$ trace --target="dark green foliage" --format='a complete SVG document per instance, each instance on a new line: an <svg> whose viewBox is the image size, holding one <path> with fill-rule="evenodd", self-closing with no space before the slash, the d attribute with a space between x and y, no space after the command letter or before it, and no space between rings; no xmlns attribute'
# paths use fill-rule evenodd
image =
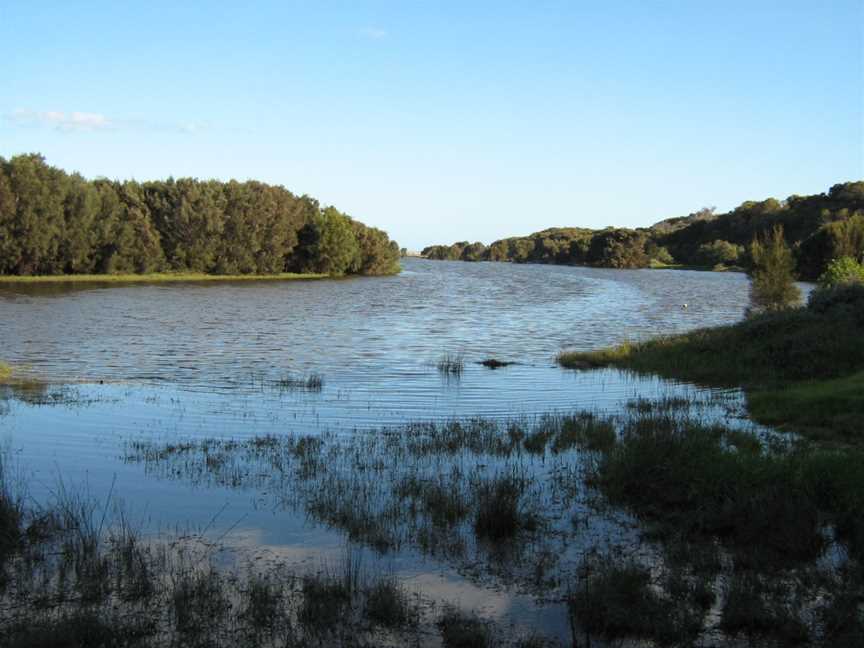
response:
<svg viewBox="0 0 864 648"><path fill-rule="evenodd" d="M629 423L621 441L604 454L597 467L595 481L611 501L628 506L639 515L658 524L665 533L682 533L694 538L718 538L733 550L738 565L766 567L815 560L826 546L822 528L826 519L833 519L853 554L861 554L863 537L858 521L864 513L864 476L859 469L861 457L854 452L804 451L770 454L730 449L725 442L725 431L669 417L641 417Z"/></svg>
<svg viewBox="0 0 864 648"><path fill-rule="evenodd" d="M808 309L825 316L852 320L864 328L864 283L849 283L823 288L818 288L811 293L808 300Z"/></svg>
<svg viewBox="0 0 864 648"><path fill-rule="evenodd" d="M522 499L527 485L525 481L513 476L499 476L479 483L476 490L477 510L474 522L474 530L477 537L492 540L499 540L511 538L522 531L534 531L538 525L534 515L528 511Z"/></svg>
<svg viewBox="0 0 864 648"><path fill-rule="evenodd" d="M661 645L678 645L691 641L701 632L703 611L659 593L652 588L650 570L633 562L616 562L606 559L600 559L595 564L588 561L582 566L583 579L579 587L569 595L567 602L573 628L576 634L584 634L589 640L592 635L611 640L629 638L652 639Z"/></svg>
<svg viewBox="0 0 864 648"><path fill-rule="evenodd" d="M408 623L411 617L411 610L407 594L403 590L394 578L380 580L366 590L365 616L374 623L391 628L399 627Z"/></svg>
<svg viewBox="0 0 864 648"><path fill-rule="evenodd" d="M221 575L212 568L209 568L197 573L181 573L174 585L172 598L175 625L179 634L194 636L207 632L213 624L220 621L227 613L231 605L226 597Z"/></svg>
<svg viewBox="0 0 864 648"><path fill-rule="evenodd" d="M107 622L92 613L82 611L71 615L65 616L57 620L38 622L13 628L9 634L8 643L3 644L8 648L114 648L121 646L132 648L140 645L154 631L146 626L127 625L121 622Z"/></svg>
<svg viewBox="0 0 864 648"><path fill-rule="evenodd" d="M441 635L444 648L489 648L492 644L491 632L488 625L475 616L466 614L456 609L447 609L437 623Z"/></svg>
<svg viewBox="0 0 864 648"><path fill-rule="evenodd" d="M90 181L47 165L40 155L19 155L7 160L0 158L0 275L30 275L146 273L166 270L215 274L271 274L293 271L333 274L391 274L399 270L399 247L380 230L368 227L329 207L323 209L309 196L295 196L284 188L251 181L242 183L182 179L141 183L100 180Z"/></svg>
<svg viewBox="0 0 864 648"><path fill-rule="evenodd" d="M772 601L766 588L757 576L749 574L734 576L726 594L726 599L723 607L720 628L730 636L743 635L752 640L756 638L771 638L783 645L802 645L810 643L810 631L798 616L795 610L781 601Z"/></svg>
<svg viewBox="0 0 864 648"><path fill-rule="evenodd" d="M823 273L819 277L818 281L820 288L828 288L841 285L850 284L860 284L864 285L864 262L860 262L849 256L844 256L831 260Z"/></svg>
<svg viewBox="0 0 864 648"><path fill-rule="evenodd" d="M316 628L322 631L334 628L351 602L351 590L342 582L335 579L309 576L303 579L302 589L303 599L302 605L298 613L298 619L300 623L309 628Z"/></svg>
<svg viewBox="0 0 864 648"><path fill-rule="evenodd" d="M750 247L752 266L750 273L750 307L752 312L774 311L786 309L801 303L801 290L796 286L794 273L795 263L791 251L785 242L782 226L777 225L765 238L755 238Z"/></svg>
<svg viewBox="0 0 864 648"><path fill-rule="evenodd" d="M864 366L864 347L861 343L861 325L851 318L843 315L844 307L831 312L830 301L823 305L820 300L812 309L802 308L756 316L734 325L696 330L688 333L587 353L564 353L558 359L563 366L579 367L586 364L592 366L613 365L646 372L655 372L668 377L715 385L766 385L777 381L808 380L849 375ZM845 303L848 295L844 292L842 297L838 295L839 304Z"/></svg>
<svg viewBox="0 0 864 648"><path fill-rule="evenodd" d="M621 268L639 268L648 266L649 258L645 251L647 236L644 232L625 229L607 229L597 233L592 237L587 256L587 263L600 267Z"/></svg>
<svg viewBox="0 0 864 648"><path fill-rule="evenodd" d="M684 217L666 219L650 227L634 230L610 228L595 230L580 228L551 228L527 236L498 240L483 249L482 244L464 241L450 245L436 245L425 248L421 255L431 259L500 261L589 265L618 268L647 267L652 261L661 265L679 264L693 266L750 266L751 261L745 250L755 238L767 235L776 226L783 227L795 261L795 272L804 280L815 280L833 258L845 256L864 261L864 181L834 185L827 193L804 197L791 196L785 200L748 201L725 214L715 214L713 208L706 208Z"/></svg>
<svg viewBox="0 0 864 648"><path fill-rule="evenodd" d="M711 267L719 265L723 265L727 266L736 265L743 256L744 252L743 246L733 244L723 240L718 240L700 245L697 251L697 264Z"/></svg>

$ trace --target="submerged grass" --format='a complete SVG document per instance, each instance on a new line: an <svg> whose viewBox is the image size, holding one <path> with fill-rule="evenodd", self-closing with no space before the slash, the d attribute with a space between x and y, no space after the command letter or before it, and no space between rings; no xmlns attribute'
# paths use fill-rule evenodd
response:
<svg viewBox="0 0 864 648"><path fill-rule="evenodd" d="M464 371L464 355L460 353L458 354L446 353L438 360L437 365L438 372L446 376L460 377Z"/></svg>
<svg viewBox="0 0 864 648"><path fill-rule="evenodd" d="M292 392L297 391L319 392L323 389L324 383L323 377L320 374L312 373L306 376L297 376L289 374L276 381L276 385L280 390Z"/></svg>

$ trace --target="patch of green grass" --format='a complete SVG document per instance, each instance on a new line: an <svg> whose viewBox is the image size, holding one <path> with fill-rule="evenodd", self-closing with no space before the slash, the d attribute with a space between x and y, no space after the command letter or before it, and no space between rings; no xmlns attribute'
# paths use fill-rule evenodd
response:
<svg viewBox="0 0 864 648"><path fill-rule="evenodd" d="M13 368L8 364L0 361L0 383L7 381L11 379L13 372Z"/></svg>
<svg viewBox="0 0 864 648"><path fill-rule="evenodd" d="M795 431L804 432L808 437L821 441L859 445L864 444L864 370L853 375L829 380L794 383L779 389L758 390L748 394L748 409L754 419L764 424L782 427L788 424ZM860 344L864 345L864 333Z"/></svg>
<svg viewBox="0 0 864 648"><path fill-rule="evenodd" d="M562 352L557 359L560 365L573 368L612 366L710 385L729 386L770 385L782 381L837 377L855 372L864 364L864 346L860 343L862 331L852 318L817 313L803 308L755 316L733 325L700 329L682 334L638 342L627 342L615 347L588 352Z"/></svg>
<svg viewBox="0 0 864 648"><path fill-rule="evenodd" d="M860 471L861 453L802 449L773 454L735 449L724 442L725 430L667 417L641 417L625 427L623 438L600 458L593 479L613 503L621 503L669 534L683 533L693 537L717 537L733 548L739 566L787 565L815 560L825 548L823 529L826 519L836 522L838 535L844 537L855 555L864 549L864 472Z"/></svg>
<svg viewBox="0 0 864 648"><path fill-rule="evenodd" d="M682 334L633 343L627 342L615 347L588 352L562 352L557 359L562 367L581 369L608 366L714 386L741 386L747 391L749 408L757 420L817 439L856 443L864 442L861 431L864 420L864 342L864 330L854 308L818 309L814 306L762 314L733 325L701 329Z"/></svg>
<svg viewBox="0 0 864 648"><path fill-rule="evenodd" d="M232 275L189 272L166 272L164 273L127 274L88 274L20 276L4 275L0 276L0 283L28 284L37 283L153 283L176 282L205 282L220 281L224 282L247 281L278 281L328 278L327 274L315 274L283 273L263 275L251 274L244 274Z"/></svg>

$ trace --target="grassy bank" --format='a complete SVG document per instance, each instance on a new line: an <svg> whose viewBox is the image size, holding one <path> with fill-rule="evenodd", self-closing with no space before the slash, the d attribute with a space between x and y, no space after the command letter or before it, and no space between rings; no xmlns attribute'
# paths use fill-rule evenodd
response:
<svg viewBox="0 0 864 648"><path fill-rule="evenodd" d="M327 274L315 274L285 273L262 275L256 274L245 274L229 275L185 272L167 273L123 274L81 274L59 275L18 276L6 275L0 276L0 284L63 283L154 283L177 282L247 281L279 281L317 279L328 278Z"/></svg>
<svg viewBox="0 0 864 648"><path fill-rule="evenodd" d="M851 289L810 306L752 317L734 325L701 329L686 333L587 352L564 352L558 356L559 365L570 368L615 367L713 386L742 386L747 393L750 413L758 421L803 433L817 439L859 444L864 442L864 342L864 299L858 289Z"/></svg>

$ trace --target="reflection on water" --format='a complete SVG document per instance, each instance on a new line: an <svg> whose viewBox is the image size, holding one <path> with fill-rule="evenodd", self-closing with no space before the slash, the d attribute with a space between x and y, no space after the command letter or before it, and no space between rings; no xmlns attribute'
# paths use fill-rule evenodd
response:
<svg viewBox="0 0 864 648"><path fill-rule="evenodd" d="M741 274L667 271L613 271L570 267L406 261L402 275L386 278L310 282L68 287L0 286L1 359L55 381L84 379L91 383L4 393L0 397L0 433L34 478L31 490L37 499L50 493L58 474L69 483L84 482L97 499L114 488L150 531L184 524L222 534L237 551L258 551L306 565L342 550L346 531L301 507L285 505L271 467L256 466L255 479L174 479L123 458L130 441L157 444L314 434L349 438L406 423L472 417L529 421L541 413L586 410L619 414L633 398L679 397L713 403L714 416L727 419L740 415L740 398L732 391L719 401L713 391L610 371L572 372L556 368L553 357L562 348L587 349L631 339L739 320L747 300L747 279ZM533 598L527 575L472 574L465 564L471 560L403 543L382 556L371 551L369 561L382 561L406 582L440 598L566 636L566 619L561 607ZM558 555L585 547L577 542L559 543L574 529L557 530L536 555ZM435 365L446 354L462 355L466 366L458 376L440 373ZM527 476L563 469L561 462L545 463L535 457L522 464ZM588 513L559 493L552 497L562 520L567 505L584 520ZM491 357L518 363L492 371L477 363ZM419 473L431 480L441 466L429 464ZM314 389L305 388L311 375L323 378ZM336 486L329 483L316 485L323 493ZM619 541L627 534L616 527Z"/></svg>

